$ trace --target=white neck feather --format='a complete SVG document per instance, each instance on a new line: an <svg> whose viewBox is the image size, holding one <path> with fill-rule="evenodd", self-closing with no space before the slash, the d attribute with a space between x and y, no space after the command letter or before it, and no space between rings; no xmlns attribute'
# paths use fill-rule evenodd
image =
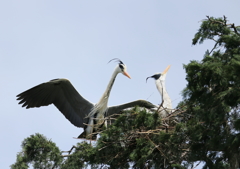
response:
<svg viewBox="0 0 240 169"><path fill-rule="evenodd" d="M93 116L95 113L99 113L98 114L96 118L101 119L105 118L104 117L104 115L107 110L108 99L110 95L111 90L117 75L119 73L118 68L117 66L114 71L110 80L105 91L99 101L93 108L91 112L90 111L89 116Z"/></svg>
<svg viewBox="0 0 240 169"><path fill-rule="evenodd" d="M163 107L168 109L172 109L172 105L170 97L167 92L166 90L165 83L166 74L162 75L159 79L155 81L157 88L160 94L163 101L164 101L163 103Z"/></svg>

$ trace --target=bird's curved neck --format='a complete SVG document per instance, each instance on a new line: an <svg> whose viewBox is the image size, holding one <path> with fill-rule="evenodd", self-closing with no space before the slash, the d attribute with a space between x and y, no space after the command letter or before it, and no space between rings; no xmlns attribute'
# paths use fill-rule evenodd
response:
<svg viewBox="0 0 240 169"><path fill-rule="evenodd" d="M99 119L103 119L104 117L104 115L107 110L107 105L109 96L113 85L117 75L119 72L115 69L108 84L106 89L99 101L93 108L89 115L92 116L96 113L97 113L97 118Z"/></svg>
<svg viewBox="0 0 240 169"><path fill-rule="evenodd" d="M98 103L104 102L104 100L107 100L107 102L110 95L111 90L114 83L117 75L118 73L117 69L115 69L108 84L106 89Z"/></svg>

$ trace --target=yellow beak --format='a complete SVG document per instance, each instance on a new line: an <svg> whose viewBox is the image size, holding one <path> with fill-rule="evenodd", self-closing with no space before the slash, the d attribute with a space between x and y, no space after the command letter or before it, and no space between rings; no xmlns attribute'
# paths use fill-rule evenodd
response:
<svg viewBox="0 0 240 169"><path fill-rule="evenodd" d="M167 73L169 69L171 66L172 65L168 65L168 67L164 70L162 74L163 74Z"/></svg>
<svg viewBox="0 0 240 169"><path fill-rule="evenodd" d="M131 79L130 75L126 72L124 70L123 74L129 78Z"/></svg>

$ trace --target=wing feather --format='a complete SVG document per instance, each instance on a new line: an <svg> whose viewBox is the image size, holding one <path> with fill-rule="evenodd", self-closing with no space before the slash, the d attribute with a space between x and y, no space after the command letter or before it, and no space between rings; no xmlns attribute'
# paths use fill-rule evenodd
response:
<svg viewBox="0 0 240 169"><path fill-rule="evenodd" d="M128 108L132 108L136 106L138 106L143 107L148 109L155 108L156 106L149 102L145 100L138 100L134 101L127 103L119 105L114 106L110 106L108 109L107 114L109 116L114 114L118 114L121 111Z"/></svg>
<svg viewBox="0 0 240 169"><path fill-rule="evenodd" d="M94 106L92 103L82 97L73 86L69 80L65 79L55 79L48 82L40 84L32 88L17 95L17 100L19 100L19 104L22 104L22 107L31 108L45 106L47 106L51 104L54 104L65 117L74 125L78 127L84 127L83 123L87 123L88 119L85 118Z"/></svg>

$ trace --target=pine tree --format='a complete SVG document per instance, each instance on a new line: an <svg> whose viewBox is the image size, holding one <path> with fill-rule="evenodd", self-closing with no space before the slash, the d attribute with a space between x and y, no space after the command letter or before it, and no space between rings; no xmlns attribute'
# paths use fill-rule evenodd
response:
<svg viewBox="0 0 240 169"><path fill-rule="evenodd" d="M234 169L239 168L240 158L240 153L239 149L240 143L239 126L240 122L239 115L240 91L240 78L239 74L240 66L240 35L239 26L237 27L233 24L227 24L227 19L225 16L222 18L217 18L207 17L207 20L203 21L201 26L193 40L193 44L202 43L206 40L213 40L215 44L212 50L206 52L202 61L192 61L187 65L184 66L186 70L188 84L183 93L185 97L186 113L191 116L187 123L186 135L189 137L190 152L188 156L188 161L205 161L205 168L229 168Z"/></svg>
<svg viewBox="0 0 240 169"><path fill-rule="evenodd" d="M22 143L22 150L21 152L17 154L17 160L15 164L11 165L11 169L25 169L29 168L29 166L33 165L33 168L43 169L50 168L55 168L59 167L63 160L61 156L61 153L58 147L51 140L47 140L43 135L37 133L34 135L32 135L24 140Z"/></svg>
<svg viewBox="0 0 240 169"><path fill-rule="evenodd" d="M195 166L199 161L204 163L203 169L236 169L240 167L240 116L239 112L240 94L240 27L233 24L229 24L225 16L222 18L207 17L202 23L198 31L192 41L193 46L206 40L214 41L215 44L211 50L207 50L201 61L192 60L189 64L184 65L186 72L187 87L183 90L183 100L172 113L167 117L161 118L157 112L150 113L144 109L141 109L137 107L119 114L111 125L100 133L100 137L94 146L86 142L79 143L70 150L67 155L63 155L54 143L39 134L33 135L23 141L22 146L22 152L18 153L16 163L11 166L12 169L25 168L32 164L34 168L52 168L71 169L82 168L89 166L96 168L126 169L131 167L137 169L147 168L166 169L184 169Z"/></svg>

